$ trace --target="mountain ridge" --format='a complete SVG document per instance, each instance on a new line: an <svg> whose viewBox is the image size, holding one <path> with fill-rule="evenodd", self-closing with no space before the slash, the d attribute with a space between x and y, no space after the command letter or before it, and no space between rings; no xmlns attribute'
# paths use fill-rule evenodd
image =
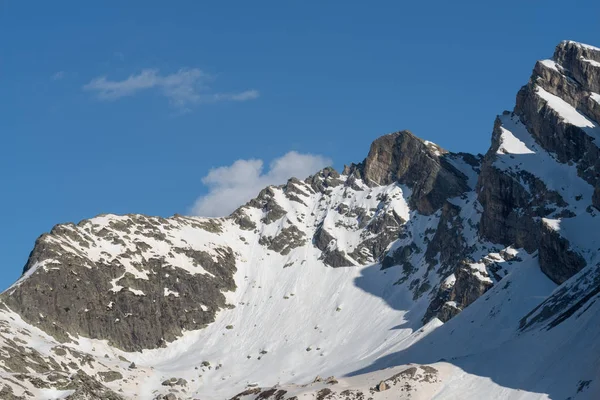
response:
<svg viewBox="0 0 600 400"><path fill-rule="evenodd" d="M553 359L545 348L530 343L542 331L552 340L565 341L567 328L579 332L590 347L595 330L576 324L595 316L599 285L600 241L581 232L596 230L600 201L600 150L596 141L600 136L600 49L565 40L557 46L552 60L537 61L528 84L518 92L515 109L495 118L490 149L484 156L449 152L404 130L374 140L364 161L346 166L341 174L328 167L303 180L293 178L283 185L266 187L256 197L224 218L121 216L106 214L76 224L60 224L37 240L20 280L0 295L4 321L13 319L42 345L33 360L15 341L18 336L6 323L0 348L20 360L16 365L5 356L0 379L15 398L26 398L42 387L68 398L103 398L95 393L120 389L127 398L231 398L290 399L305 393L321 398L425 398L457 395L451 383L459 370L468 371L472 399L489 392L521 398L518 388L527 391L523 398L567 397L584 399L600 393L600 384L592 376L597 360L579 355L588 370L575 366L565 385L537 377L539 365L525 362L519 373L532 375L531 381L520 381L507 367L495 370L484 366L485 354L493 353L500 366L515 362L500 349L530 346L540 359ZM47 352L71 360L60 365L44 359ZM121 377L108 381L103 377L116 371ZM547 368L547 374L556 378L561 371ZM339 378L313 379L316 374ZM494 385L481 383L489 376ZM76 385L65 384L76 376Z"/></svg>

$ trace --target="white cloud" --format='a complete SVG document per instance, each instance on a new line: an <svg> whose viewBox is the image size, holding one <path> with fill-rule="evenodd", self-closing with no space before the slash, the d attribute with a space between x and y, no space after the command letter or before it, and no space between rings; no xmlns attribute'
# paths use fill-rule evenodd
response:
<svg viewBox="0 0 600 400"><path fill-rule="evenodd" d="M56 81L59 80L63 79L65 75L65 72L63 71L59 71L52 75L52 80Z"/></svg>
<svg viewBox="0 0 600 400"><path fill-rule="evenodd" d="M102 100L112 101L123 97L132 96L144 90L155 89L160 91L174 107L183 108L189 105L205 102L230 101L245 101L258 98L260 93L256 90L249 90L237 93L211 93L207 84L212 78L198 68L185 68L168 75L161 75L157 69L145 69L136 75L131 75L122 81L113 81L104 76L95 78L82 87L85 91L95 92L97 97Z"/></svg>
<svg viewBox="0 0 600 400"><path fill-rule="evenodd" d="M240 93L228 94L218 94L212 95L215 101L227 100L236 101L245 101L255 99L259 97L259 92L256 90L248 90Z"/></svg>
<svg viewBox="0 0 600 400"><path fill-rule="evenodd" d="M263 161L259 159L237 160L231 165L211 169L207 175L202 178L202 183L208 187L208 193L197 200L192 208L192 214L202 216L224 216L228 215L237 208L254 197L264 188L269 185L275 185L285 183L291 176L302 179L333 163L330 159L320 155L304 154L292 151L270 162L268 171L263 172Z"/></svg>

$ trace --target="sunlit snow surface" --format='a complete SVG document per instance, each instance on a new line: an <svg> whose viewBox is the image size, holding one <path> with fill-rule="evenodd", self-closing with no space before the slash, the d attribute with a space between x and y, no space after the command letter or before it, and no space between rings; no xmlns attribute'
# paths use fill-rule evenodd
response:
<svg viewBox="0 0 600 400"><path fill-rule="evenodd" d="M337 239L335 245L349 253L364 239L356 228L357 220L331 211L341 204L378 209L381 194L390 199L379 212L394 212L406 220L405 237L391 244L390 250L412 242L424 249L440 220L440 213L424 216L408 209L409 188L393 185L360 190L347 197L344 185L333 189L329 196L311 195L302 204L289 200L279 188L273 188L276 201L288 212L284 218L269 224L258 224L259 235L241 229L230 220L221 220L223 233L215 234L174 221L171 230L165 232L173 243L185 243L210 252L214 246L229 245L236 254L238 270L235 275L237 291L225 293L233 309L223 310L206 329L187 333L164 348L129 354L108 346L106 342L80 337L65 345L92 355L103 364L82 368L91 376L102 370L118 370L125 379L104 384L129 398L152 399L167 389L160 383L173 377L187 379L186 398L223 399L247 389L249 385L285 387L289 395L313 393L325 383L310 384L316 376L336 376L339 387L369 391L375 384L412 365L430 365L438 371L438 382L416 384L411 399L490 399L547 399L549 388L567 396L575 392L582 368L574 365L581 360L593 376L596 358L591 355L586 359L570 351L571 331L581 331L584 319L565 323L549 333L537 326L525 332L518 331L522 318L550 296L557 287L540 270L536 256L514 248L503 249L520 261L504 262L497 247L481 241L476 228L481 212L475 191L449 201L461 208L460 217L465 222L463 234L468 246L479 245L473 256L476 260L488 256L503 263L509 273L493 288L445 325L435 318L423 327L421 320L430 300L426 295L415 301L407 283L394 285L403 275L400 266L382 271L378 264L343 268L331 268L319 261L320 251L309 243L283 256L257 243L261 235L274 236L291 223L310 235L319 220ZM560 192L577 216L569 219L549 218L543 221L561 234L573 236L572 245L587 249L598 248L596 236L582 233L581 226L597 229L596 219L584 211L591 200L592 187L578 177L574 166L558 163L554 157L541 149L516 117L502 116L501 143L494 166L516 173L523 168L538 177L551 189ZM8 311L0 313L16 329L29 330L28 345L49 356L57 342ZM90 257L116 257L121 249L100 238ZM411 255L411 262L419 268L411 279L423 278L427 269L423 252ZM466 174L471 188L476 186L476 174L461 159L447 160ZM192 274L207 273L199 266L187 265L184 258L171 257L170 262ZM562 362L573 369L564 372L567 384L559 386L555 370L547 366ZM468 265L479 280L492 283L482 262ZM42 398L65 397L70 393L26 388ZM102 216L86 222L100 228L121 217ZM454 285L457 278L452 274L442 282L437 274L429 274L433 284ZM168 254L169 248L157 241L150 251L157 255ZM399 391L376 393L374 399L401 398ZM246 210L257 223L264 216L259 209ZM163 287L164 296L179 296L172 288ZM145 279L144 272L132 267L138 279ZM128 288L138 296L146 295L137 289ZM596 254L588 253L587 260L596 260ZM40 267L53 268L50 261ZM16 330L7 338L19 336ZM132 361L137 369L128 369Z"/></svg>
<svg viewBox="0 0 600 400"><path fill-rule="evenodd" d="M65 347L95 356L92 363L80 363L76 353L57 354L57 341L8 310L0 309L0 345L23 345L26 353L55 358L58 362L75 363L89 375L118 370L124 378L103 384L130 399L153 399L169 390L161 382L174 377L187 380L186 392L177 394L180 398L226 399L250 387L280 387L299 399L313 399L318 391L330 387L324 382L313 382L316 376L337 378L336 390L360 390L373 399L600 399L600 323L600 270L600 218L591 206L594 188L577 174L577 166L558 162L555 156L542 148L514 113L500 116L499 143L492 165L531 190L522 173L531 174L567 202L539 222L569 241L569 246L584 258L588 266L559 287L541 272L537 254L484 241L477 235L482 209L476 198L477 173L460 157L448 153L445 160L465 175L472 191L447 201L458 207L466 247L472 248L472 260L466 266L474 278L493 287L446 324L435 318L423 325L421 320L432 298L428 294L416 298L410 284L418 279L450 289L457 281L455 274L439 274L439 265L429 266L424 251L411 253L409 260L415 270L406 282L400 266L384 269L370 256L364 266L350 255L371 233L361 228L357 217L335 211L341 207L367 209L370 216L391 212L406 221L400 238L388 246L388 252L411 244L425 250L440 223L441 211L425 216L409 208L410 188L396 184L371 188L358 180L358 191L339 184L326 195L312 192L306 183L297 183L297 189L306 194L300 202L291 200L280 186L271 188L274 201L286 212L284 217L269 223L263 222L264 211L249 206L243 211L256 225L256 230L243 230L230 219L218 219L222 232L194 228L190 221L206 223L207 219L182 217L164 220L170 229L158 228L175 245L204 251L216 258L220 247L231 247L236 257L235 291L223 293L233 308L219 311L215 322L202 330L186 332L177 340L160 349L129 353L113 348L104 341L75 336ZM95 237L93 246L85 248L67 236L55 239L60 246L85 255L92 261L122 262L126 272L141 280L148 279L148 273L134 264L143 260L118 258L125 248L108 237ZM599 125L560 98L537 86L534 93L564 122L580 128L599 144ZM180 254L173 254L167 242L132 233L128 241L142 240L149 245L142 257L164 257L172 268L182 269L193 275L212 275ZM406 369L425 365L437 369L437 380L414 382L410 392L397 387L381 392L372 391L377 384ZM354 267L330 268L321 261L321 252L309 240L319 225L335 238L329 245L343 252ZM260 237L275 237L292 224L305 234L309 241L284 255L259 244ZM73 391L39 388L25 381L13 386L16 396L28 391L43 399L66 398ZM105 215L81 223L98 231L129 217ZM47 259L35 265L14 285L18 285L37 271L58 269L56 260ZM502 277L491 277L486 266L491 260L502 265ZM160 288L161 298L175 298L183 294L167 286ZM551 60L542 60L543 65L561 73L562 67ZM443 156L436 144L425 142L436 155ZM124 290L115 278L109 291ZM146 296L143 290L127 287L135 296ZM589 97L600 104L600 95L592 92ZM13 379L13 375L0 371L0 378ZM456 300L445 304L457 308ZM65 229L78 229L66 224Z"/></svg>

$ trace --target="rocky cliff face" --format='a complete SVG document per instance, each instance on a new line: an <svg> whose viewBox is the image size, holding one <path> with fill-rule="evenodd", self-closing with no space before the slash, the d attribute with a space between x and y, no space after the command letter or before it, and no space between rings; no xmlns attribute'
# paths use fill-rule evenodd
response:
<svg viewBox="0 0 600 400"><path fill-rule="evenodd" d="M411 188L412 192L409 204L420 213L428 215L439 209L448 198L457 196L469 190L467 182L467 177L451 164L445 156L448 152L435 144L421 140L408 131L403 131L384 136L374 141L371 146L367 158L358 166L354 167L351 171L362 177L367 185L372 186L389 185L395 183L404 184ZM478 164L476 158L470 155L466 155L467 159L475 168Z"/></svg>
<svg viewBox="0 0 600 400"><path fill-rule="evenodd" d="M24 270L24 277L2 296L4 303L23 317L61 341L68 341L70 336L82 335L91 338L107 339L111 345L131 351L162 346L178 337L185 330L200 329L214 320L217 311L227 306L223 292L236 290L233 275L236 270L234 253L227 245L192 243L200 235L216 235L223 229L219 220L201 220L179 217L168 219L132 215L127 216L104 216L74 224L60 225L38 239Z"/></svg>
<svg viewBox="0 0 600 400"><path fill-rule="evenodd" d="M576 251L568 250L570 246L567 239L547 229L554 224L542 224L543 217L554 220L584 218L591 213L589 206L597 204L600 154L597 140L600 134L598 109L600 98L597 93L600 76L600 51L593 47L567 41L558 46L552 60L544 60L537 63L529 83L519 91L515 110L498 118L495 124L491 147L486 155L478 185L478 198L484 209L479 231L482 237L494 242L524 248L531 252L539 249L542 269L555 283L562 283L584 267L586 261Z"/></svg>
<svg viewBox="0 0 600 400"><path fill-rule="evenodd" d="M159 217L102 215L76 224L61 224L37 240L20 280L2 294L0 348L2 395L8 398L40 397L47 389L82 398L119 398L123 396L146 398L190 398L195 394L258 398L293 398L291 388L257 388L253 380L273 375L272 382L305 379L316 370L352 372L350 365L359 370L389 349L417 340L420 333L461 316L471 305L494 298L501 299L486 312L490 321L502 314L499 304L511 302L510 292L526 284L518 277L533 266L551 281L541 281L544 288L562 287L517 315L521 333L541 326L552 328L583 312L585 304L599 295L596 268L600 261L595 234L600 203L600 49L573 42L562 42L551 60L538 61L528 84L518 92L515 110L501 114L493 124L492 143L485 156L449 152L404 130L375 139L366 158L339 173L329 167L304 180L292 178L286 184L266 188L227 218ZM406 368L391 377L384 374L367 388L354 391L336 386L337 379L316 380L306 390L320 398L354 398L413 386L426 391L438 386L442 377L425 365ZM487 324L469 315L470 323ZM137 387L143 378L149 390ZM524 305L533 301L522 294Z"/></svg>

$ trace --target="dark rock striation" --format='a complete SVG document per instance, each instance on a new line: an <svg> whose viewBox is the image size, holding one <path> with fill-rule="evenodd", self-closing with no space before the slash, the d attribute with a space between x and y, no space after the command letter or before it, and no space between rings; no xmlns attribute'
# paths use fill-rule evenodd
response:
<svg viewBox="0 0 600 400"><path fill-rule="evenodd" d="M424 214L431 214L441 207L445 200L469 190L466 177L446 160L445 156L448 152L436 145L418 138L409 131L402 131L380 137L372 143L367 158L360 164L352 166L349 172L357 174L370 186L398 183L407 185L412 190L411 205L420 212Z"/></svg>
<svg viewBox="0 0 600 400"><path fill-rule="evenodd" d="M201 329L215 320L217 311L232 307L226 300L226 293L236 290L235 274L241 262L259 268L270 257L287 272L308 263L326 268L374 266L375 274L353 281L368 291L379 278L388 285L376 293L394 302L394 290L401 285L407 301L425 305L414 320L423 324L436 317L445 323L477 300L508 275L513 264L520 262L519 252L528 252L548 278L562 287L521 320L522 331L540 323L551 329L582 310L587 302L598 300L600 283L594 259L597 249L582 248L575 237L558 228L562 222L597 218L600 201L600 50L569 41L559 44L552 59L538 62L528 83L518 92L515 109L498 117L494 123L491 145L485 156L449 152L404 130L375 139L364 161L345 167L342 174L328 167L303 180L294 178L279 186L270 186L226 218L161 217L104 215L75 224L60 224L37 240L19 281L0 296L2 304L62 343L50 349L60 362L6 335L0 356L4 371L39 388L74 390L70 398L122 398L107 387L144 368L129 361L119 372L105 369L92 358L65 345L80 336L108 341L114 347L128 351L161 348L181 336L184 331ZM437 371L415 366L379 383L372 391L393 390L394 386L418 379L437 380ZM559 172L571 167L579 186L553 182L540 168L551 163ZM285 398L285 390L252 388L235 397ZM180 394L194 382L168 375L161 385ZM19 398L9 385L0 387L0 398ZM319 388L317 395L327 399L336 394L335 388ZM348 390L338 393L349 398L363 398ZM229 334L239 332L237 324L225 327ZM85 367L97 370L91 377L81 369ZM173 399L172 392L156 396Z"/></svg>
<svg viewBox="0 0 600 400"><path fill-rule="evenodd" d="M558 162L575 166L579 176L595 188L590 203L598 208L600 171L600 150L595 139L600 133L598 124L600 105L594 92L598 91L600 83L600 50L571 41L565 41L557 46L553 59L538 62L528 83L519 91L515 108L512 114L529 132L541 150L553 155ZM502 122L497 118L494 128L491 147L485 157L477 187L478 199L484 208L479 231L482 237L494 242L523 248L531 252L539 250L542 269L553 281L560 284L571 277L585 266L585 259L571 248L567 239L560 237L541 222L541 218L570 218L575 216L579 205L570 203L557 192L549 189L544 182L526 170L502 170L495 164L501 144ZM556 108L557 104L564 108L571 107L581 114L581 119L586 119L584 126L566 118ZM575 202L582 200L583 195L575 196ZM588 206L581 203L579 210ZM553 99L551 105L548 99Z"/></svg>
<svg viewBox="0 0 600 400"><path fill-rule="evenodd" d="M228 247L217 247L212 254L186 246L180 247L172 241L175 232L183 227L214 230L215 224L205 225L183 218L168 220L138 216L128 216L116 219L104 227L85 220L78 225L58 225L48 234L41 235L23 271L27 277L2 295L2 301L26 320L62 341L69 341L69 336L81 335L92 338L107 339L112 345L129 351L160 347L179 336L183 330L200 329L214 320L217 311L227 306L222 292L236 290L233 275L236 270L234 253ZM119 249L115 255L105 253L97 259L85 253L107 242ZM201 273L194 273L176 266L177 257L183 257ZM151 249L156 241L170 244L167 254L158 254ZM130 240L135 234L139 239Z"/></svg>

